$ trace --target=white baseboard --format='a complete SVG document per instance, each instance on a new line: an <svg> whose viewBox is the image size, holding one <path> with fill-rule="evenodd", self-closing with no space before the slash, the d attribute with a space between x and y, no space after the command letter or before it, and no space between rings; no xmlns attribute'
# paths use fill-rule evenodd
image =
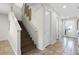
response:
<svg viewBox="0 0 79 59"><path fill-rule="evenodd" d="M46 47L41 47L37 46L37 49L40 50L44 50L45 48Z"/></svg>
<svg viewBox="0 0 79 59"><path fill-rule="evenodd" d="M38 46L36 47L40 50L44 50L46 47L45 46L41 47L42 46ZM56 43L56 40L53 41L53 42L48 45L51 45L52 43L52 45Z"/></svg>
<svg viewBox="0 0 79 59"><path fill-rule="evenodd" d="M52 45L56 43L57 40L55 40L51 42Z"/></svg>

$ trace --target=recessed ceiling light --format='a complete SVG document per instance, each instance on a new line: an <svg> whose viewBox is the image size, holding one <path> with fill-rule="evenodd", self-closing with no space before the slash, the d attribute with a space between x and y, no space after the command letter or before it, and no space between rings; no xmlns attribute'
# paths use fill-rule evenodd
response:
<svg viewBox="0 0 79 59"><path fill-rule="evenodd" d="M63 6L62 8L66 8L68 6L64 5Z"/></svg>

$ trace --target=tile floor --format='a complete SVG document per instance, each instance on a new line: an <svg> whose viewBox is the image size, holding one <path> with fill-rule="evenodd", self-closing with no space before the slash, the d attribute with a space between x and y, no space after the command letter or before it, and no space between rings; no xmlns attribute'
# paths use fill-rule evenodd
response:
<svg viewBox="0 0 79 59"><path fill-rule="evenodd" d="M77 40L76 38L68 38L64 37L60 42L59 40L53 45L48 46L45 50L42 51L35 49L29 52L25 53L25 55L76 55L77 53L77 46L76 48L77 44L76 46Z"/></svg>

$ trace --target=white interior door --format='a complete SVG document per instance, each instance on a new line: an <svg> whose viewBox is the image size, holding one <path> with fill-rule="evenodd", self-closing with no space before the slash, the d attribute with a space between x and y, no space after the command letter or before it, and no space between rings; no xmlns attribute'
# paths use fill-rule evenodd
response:
<svg viewBox="0 0 79 59"><path fill-rule="evenodd" d="M46 10L45 15L45 17L44 26L45 24L44 29L44 45L45 47L49 45L50 43L50 23L51 17L50 19L51 16L50 11Z"/></svg>

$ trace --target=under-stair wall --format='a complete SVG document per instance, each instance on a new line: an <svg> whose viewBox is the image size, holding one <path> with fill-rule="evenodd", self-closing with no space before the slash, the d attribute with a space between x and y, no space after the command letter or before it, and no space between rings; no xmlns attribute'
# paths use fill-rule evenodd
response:
<svg viewBox="0 0 79 59"><path fill-rule="evenodd" d="M10 34L10 38L8 39L14 52L14 53L18 55L19 54L21 54L21 50L20 46L21 48L20 43L21 45L20 40L21 29L17 20L13 12L10 12L8 16L8 17L10 24L10 29L9 30Z"/></svg>

